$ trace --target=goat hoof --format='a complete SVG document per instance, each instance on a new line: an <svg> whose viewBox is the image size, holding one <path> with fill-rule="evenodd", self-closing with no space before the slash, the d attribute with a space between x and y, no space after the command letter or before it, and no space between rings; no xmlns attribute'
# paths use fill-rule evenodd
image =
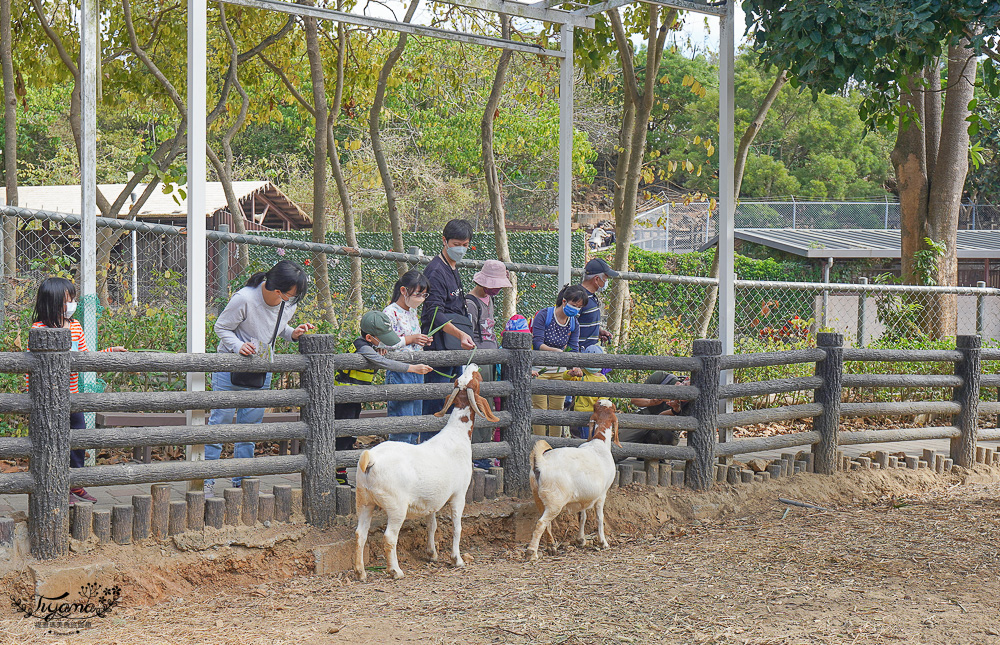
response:
<svg viewBox="0 0 1000 645"><path fill-rule="evenodd" d="M584 539L580 539L578 543L581 548L585 548L588 544L588 540Z"/></svg>
<svg viewBox="0 0 1000 645"><path fill-rule="evenodd" d="M402 579L404 576L403 571L396 569L389 571L390 577L395 580Z"/></svg>
<svg viewBox="0 0 1000 645"><path fill-rule="evenodd" d="M606 541L605 541L600 544L600 548L602 549L606 549L610 548L609 545L610 544Z"/></svg>
<svg viewBox="0 0 1000 645"><path fill-rule="evenodd" d="M431 562L438 562L439 558L438 554L435 550L434 552L428 552L428 560Z"/></svg>
<svg viewBox="0 0 1000 645"><path fill-rule="evenodd" d="M367 579L367 575L366 571L362 570L363 571L356 571L357 576L359 581L364 583Z"/></svg>
<svg viewBox="0 0 1000 645"><path fill-rule="evenodd" d="M538 561L539 557L537 550L529 550L527 551L528 559L529 561L533 562Z"/></svg>
<svg viewBox="0 0 1000 645"><path fill-rule="evenodd" d="M454 559L454 567L459 568L461 568L465 566L465 564L464 560L460 557L456 558L458 559Z"/></svg>

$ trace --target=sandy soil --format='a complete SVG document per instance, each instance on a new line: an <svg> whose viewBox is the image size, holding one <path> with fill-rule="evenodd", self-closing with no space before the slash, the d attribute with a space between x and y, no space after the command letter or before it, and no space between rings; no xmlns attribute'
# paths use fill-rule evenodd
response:
<svg viewBox="0 0 1000 645"><path fill-rule="evenodd" d="M174 643L318 644L323 643L739 643L751 645L786 643L1000 643L999 487L995 477L947 478L911 473L849 473L834 477L798 476L783 487L755 485L703 494L663 493L663 489L637 488L614 493L609 507L610 550L564 546L535 563L524 562L522 535L530 521L515 529L484 517L471 521L467 549L473 558L462 571L409 554L402 562L407 578L393 582L378 568L361 584L349 573L327 576L291 575L309 565L289 551L266 554L206 573L150 572L166 590L156 601L132 584L121 606L92 629L70 636L51 635L0 609L0 642L133 644ZM789 507L776 501L779 494L825 505L828 511ZM567 541L575 532L575 521L559 524L556 537ZM713 519L691 519L701 506L720 510ZM254 567L283 575L254 580ZM410 544L422 542L422 527L411 531ZM163 552L162 565L179 556ZM377 568L385 562L378 556L370 563ZM441 546L450 533L442 526Z"/></svg>

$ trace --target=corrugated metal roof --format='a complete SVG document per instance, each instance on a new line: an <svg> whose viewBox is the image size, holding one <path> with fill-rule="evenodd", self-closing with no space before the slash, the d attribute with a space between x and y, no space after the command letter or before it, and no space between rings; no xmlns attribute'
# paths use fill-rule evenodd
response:
<svg viewBox="0 0 1000 645"><path fill-rule="evenodd" d="M838 229L742 228L735 230L735 238L809 258L900 258L900 229ZM957 235L957 258L962 259L1000 259L1000 230L958 230ZM701 251L716 244L717 236L702 246Z"/></svg>

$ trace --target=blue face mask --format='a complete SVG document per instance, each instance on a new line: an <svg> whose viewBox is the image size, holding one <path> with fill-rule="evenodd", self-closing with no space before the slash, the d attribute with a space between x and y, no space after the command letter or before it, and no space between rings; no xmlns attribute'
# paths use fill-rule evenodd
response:
<svg viewBox="0 0 1000 645"><path fill-rule="evenodd" d="M580 314L580 309L567 303L563 307L563 313L571 318L575 317Z"/></svg>

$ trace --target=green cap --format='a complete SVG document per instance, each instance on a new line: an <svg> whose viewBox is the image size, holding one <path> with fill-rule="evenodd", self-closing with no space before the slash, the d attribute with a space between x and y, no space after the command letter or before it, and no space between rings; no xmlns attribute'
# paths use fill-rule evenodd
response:
<svg viewBox="0 0 1000 645"><path fill-rule="evenodd" d="M362 316L360 322L360 328L362 335L370 335L374 336L383 344L389 346L395 346L400 342L400 338L391 327L391 321L386 313L379 311L369 311Z"/></svg>

